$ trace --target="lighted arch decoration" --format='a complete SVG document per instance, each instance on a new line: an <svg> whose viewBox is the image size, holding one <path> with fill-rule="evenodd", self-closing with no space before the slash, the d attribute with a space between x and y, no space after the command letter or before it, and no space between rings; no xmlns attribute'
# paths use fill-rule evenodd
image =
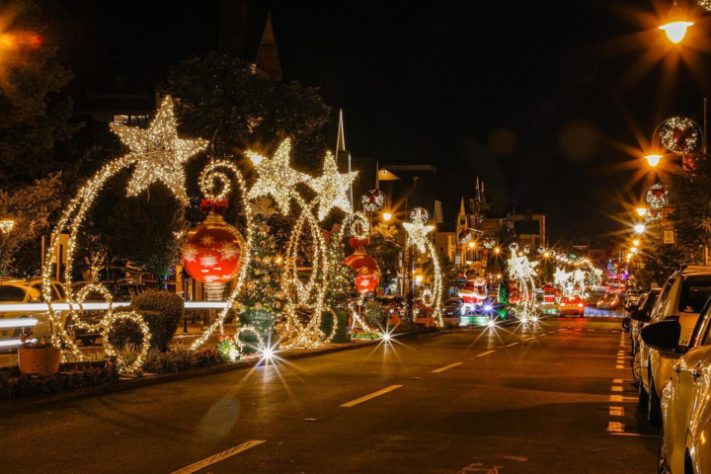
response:
<svg viewBox="0 0 711 474"><path fill-rule="evenodd" d="M280 284L286 299L283 324L280 328L280 344L284 347L315 347L332 339L337 328L337 319L333 316L334 324L330 334L324 334L320 327L324 314L335 314L325 303L325 297L329 287L328 274L333 263L329 259L326 242L319 224L333 208L339 208L346 213L346 222L353 213L347 195L347 190L357 174L355 172L339 174L332 153L327 153L324 162L322 176L313 178L290 167L291 140L286 138L278 147L271 159L249 150L247 154L255 166L259 177L248 193L249 200L271 195L282 215L288 215L291 211L293 201L300 210L290 234L285 255L286 266ZM308 232L311 238L311 253L307 256L312 268L305 283L300 280L298 266L305 237ZM316 194L309 203L295 188L301 183L308 184ZM306 319L298 313L307 314ZM337 238L343 237L340 231Z"/></svg>
<svg viewBox="0 0 711 474"><path fill-rule="evenodd" d="M43 297L47 305L52 329L51 343L57 348L65 347L64 357L71 356L78 360L84 360L84 356L62 323L61 313L52 304L51 280L52 268L57 258L56 251L60 234L69 233L66 254L65 279L66 300L70 307L68 316L80 325L88 326L82 322L83 302L89 293L99 293L108 304L108 309L100 322L92 327L101 331L105 339L105 350L108 355L116 357L122 372L134 372L140 369L148 348L149 330L142 316L134 311L113 311L110 294L105 286L94 282L75 294L72 285L72 273L80 228L97 197L109 179L123 170L133 167L133 173L128 183L126 193L128 197L137 196L155 182L162 182L182 204L187 204L187 198L183 165L189 158L206 149L208 142L202 139L182 139L177 136L177 122L174 115L172 98L166 95L148 128L144 129L112 123L111 128L129 149L129 153L106 164L83 186L65 209L53 231L50 245L44 261L42 272L43 286ZM137 324L143 335L143 343L135 361L131 365L126 362L110 344L108 337L112 324L119 320L129 320Z"/></svg>

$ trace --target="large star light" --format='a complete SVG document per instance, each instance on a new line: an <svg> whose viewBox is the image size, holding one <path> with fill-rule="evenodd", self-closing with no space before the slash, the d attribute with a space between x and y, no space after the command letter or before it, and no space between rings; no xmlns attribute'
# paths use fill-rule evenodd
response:
<svg viewBox="0 0 711 474"><path fill-rule="evenodd" d="M323 220L335 206L348 213L352 211L352 207L347 195L349 187L359 172L351 172L343 174L339 173L334 156L328 151L324 160L323 169L323 173L320 177L313 179L308 182L309 186L318 194L319 202L318 217L319 221Z"/></svg>
<svg viewBox="0 0 711 474"><path fill-rule="evenodd" d="M258 173L258 179L248 193L248 198L253 199L263 196L269 195L274 199L282 214L289 215L291 192L296 185L309 179L308 175L298 172L289 166L289 157L291 149L291 140L287 138L280 144L271 160L250 150L245 153L252 160Z"/></svg>
<svg viewBox="0 0 711 474"><path fill-rule="evenodd" d="M432 225L425 225L427 218L427 214L422 208L416 208L411 215L412 223L402 223L408 235L408 240L414 245L416 245L420 253L424 253L426 250L426 245L428 241L427 235L436 227Z"/></svg>
<svg viewBox="0 0 711 474"><path fill-rule="evenodd" d="M185 186L185 173L183 167L183 163L193 156L206 148L209 142L203 139L182 139L177 136L177 124L173 109L173 99L167 95L162 102L153 120L147 129L132 127L116 123L110 125L111 130L118 135L121 140L130 150L130 154L138 158L133 174L127 185L127 197L138 195L152 184L159 181L165 184L178 199L184 203L188 202Z"/></svg>

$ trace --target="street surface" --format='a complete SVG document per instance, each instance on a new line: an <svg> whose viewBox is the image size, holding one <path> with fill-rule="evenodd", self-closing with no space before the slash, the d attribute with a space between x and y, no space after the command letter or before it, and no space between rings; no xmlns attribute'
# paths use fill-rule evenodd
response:
<svg viewBox="0 0 711 474"><path fill-rule="evenodd" d="M62 404L50 409L1 416L0 472L7 473L253 473L258 472L301 473L369 472L446 473L655 473L657 438L636 410L635 390L630 383L628 336L620 331L619 319L595 318L547 320L534 329L522 328L477 329L397 343L390 347L367 347L257 369L197 378Z"/></svg>

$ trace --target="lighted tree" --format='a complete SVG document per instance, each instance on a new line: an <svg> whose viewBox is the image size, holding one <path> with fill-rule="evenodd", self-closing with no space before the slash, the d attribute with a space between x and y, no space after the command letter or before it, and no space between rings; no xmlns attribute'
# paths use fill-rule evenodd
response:
<svg viewBox="0 0 711 474"><path fill-rule="evenodd" d="M256 214L253 219L251 248L253 253L251 261L247 271L246 283L240 297L240 321L245 324L253 325L263 334L269 333L273 326L276 315L283 311L284 303L284 296L280 290L280 280L283 270L283 261L276 244L270 227L264 215Z"/></svg>
<svg viewBox="0 0 711 474"><path fill-rule="evenodd" d="M334 312L338 322L338 328L336 341L343 341L348 331L348 320L353 302L358 297L358 293L355 283L355 279L356 275L353 269L343 263L345 255L343 242L332 237L328 245L329 260L333 263L330 267L328 276L329 286L325 299L326 305ZM333 315L325 315L322 327L322 331L330 333L333 322Z"/></svg>

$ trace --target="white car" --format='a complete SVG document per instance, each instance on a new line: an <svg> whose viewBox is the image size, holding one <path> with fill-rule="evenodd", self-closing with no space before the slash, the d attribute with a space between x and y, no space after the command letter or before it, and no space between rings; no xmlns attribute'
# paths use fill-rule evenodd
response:
<svg viewBox="0 0 711 474"><path fill-rule="evenodd" d="M0 304L35 303L45 302L42 296L42 279L32 279L30 280L0 280ZM14 319L33 318L38 321L30 329L34 337L49 337L52 332L48 313L44 311L10 312L0 310L0 321ZM5 325L0 324L0 349L15 350L22 330L21 326L1 327ZM60 282L52 281L52 296L54 301L63 301L65 297L64 288Z"/></svg>
<svg viewBox="0 0 711 474"><path fill-rule="evenodd" d="M677 474L711 474L711 304L707 304L697 325L689 345L689 350L673 365L671 378L664 388L661 402L663 421L663 430L658 453L658 472ZM667 329L661 329L650 326L644 331L657 333L648 335L648 342L660 351L672 351L676 349L676 340L671 336L682 331L679 323L669 319L657 325L668 325Z"/></svg>
<svg viewBox="0 0 711 474"><path fill-rule="evenodd" d="M670 319L678 320L680 328L676 351L660 351L649 347L642 338L639 345L640 363L639 404L646 408L648 422L653 425L659 425L661 421L660 401L662 393L662 389L671 375L672 367L688 345L702 309L711 295L711 267L690 266L681 271L675 273L665 282L651 315L650 324Z"/></svg>

